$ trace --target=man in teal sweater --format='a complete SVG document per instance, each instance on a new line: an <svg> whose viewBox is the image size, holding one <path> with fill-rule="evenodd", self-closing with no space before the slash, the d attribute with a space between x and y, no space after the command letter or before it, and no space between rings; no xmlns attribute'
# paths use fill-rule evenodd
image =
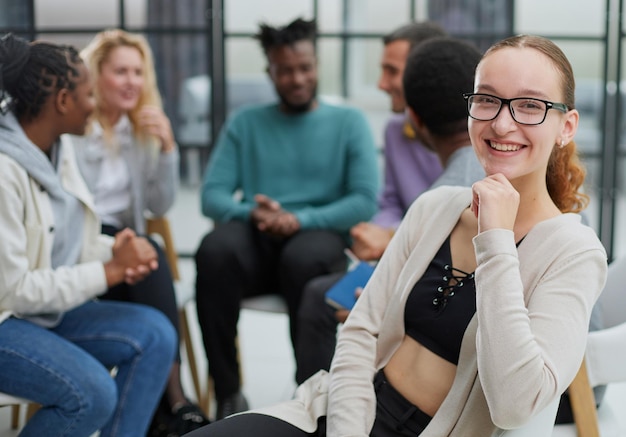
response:
<svg viewBox="0 0 626 437"><path fill-rule="evenodd" d="M217 402L217 419L248 408L241 391L235 339L241 299L251 295L280 292L285 298L289 309L291 344L297 345L296 317L304 284L311 278L345 269L344 250L350 228L357 223L369 220L376 211L376 197L378 185L377 157L369 127L363 115L355 109L325 104L317 99L317 60L315 50L316 27L314 22L298 19L283 28L262 25L258 36L268 61L268 72L279 98L279 103L246 108L235 114L223 128L205 174L202 190L202 212L215 221L215 229L204 237L196 254L197 279L196 286L197 310L211 375L214 379Z"/></svg>

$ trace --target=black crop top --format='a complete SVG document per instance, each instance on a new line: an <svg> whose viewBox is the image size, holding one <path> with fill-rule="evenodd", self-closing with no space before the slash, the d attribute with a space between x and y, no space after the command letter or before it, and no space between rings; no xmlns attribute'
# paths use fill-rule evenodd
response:
<svg viewBox="0 0 626 437"><path fill-rule="evenodd" d="M458 364L461 344L464 333L471 319L476 311L476 299L474 274L460 271L451 267L450 241L448 237L439 250L421 278L414 286L407 300L404 317L405 321L405 333L437 355L454 364Z"/></svg>

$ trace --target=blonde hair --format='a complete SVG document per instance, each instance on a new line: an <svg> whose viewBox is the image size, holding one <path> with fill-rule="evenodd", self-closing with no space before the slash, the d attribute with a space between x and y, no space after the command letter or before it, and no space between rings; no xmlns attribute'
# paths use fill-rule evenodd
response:
<svg viewBox="0 0 626 437"><path fill-rule="evenodd" d="M576 144L572 140L569 144L554 148L548 163L546 181L549 194L559 209L563 212L579 212L586 208L589 202L589 196L580 191L585 179L586 171L579 158ZM498 42L488 49L483 56L483 59L494 52L506 48L530 48L538 51L546 56L551 60L561 79L561 90L563 97L563 102L569 110L575 109L575 81L572 67L566 56L555 43L544 37L529 35L517 35Z"/></svg>
<svg viewBox="0 0 626 437"><path fill-rule="evenodd" d="M148 43L144 36L127 32L120 29L110 29L98 33L88 45L81 51L81 55L97 85L100 79L102 65L107 61L112 51L119 47L129 47L134 48L139 52L143 62L143 73L144 83L137 104L128 114L129 119L133 128L134 135L144 141L148 140L146 133L139 128L138 115L142 107L146 105L156 106L162 109L162 100L157 85L152 52ZM105 137L109 142L113 140L112 127L102 112L102 96L98 86L94 86L96 105L92 118L98 120L104 129Z"/></svg>

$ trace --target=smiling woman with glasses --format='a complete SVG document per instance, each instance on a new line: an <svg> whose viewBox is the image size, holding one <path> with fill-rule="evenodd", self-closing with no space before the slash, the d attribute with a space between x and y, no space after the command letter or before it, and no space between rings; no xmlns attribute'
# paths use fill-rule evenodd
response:
<svg viewBox="0 0 626 437"><path fill-rule="evenodd" d="M428 139L442 134L431 129L446 120L449 130L468 129L462 135L449 137L465 144L468 136L486 176L470 188L444 185L419 196L411 206L340 332L329 376L322 371L300 385L293 401L225 419L189 435L195 437L249 436L262 437L358 436L363 437L454 437L502 435L498 429L520 428L563 394L579 368L584 353L591 309L603 286L606 275L606 253L592 229L582 224L578 213L588 202L580 190L584 177L573 140L578 124L578 112L574 108L574 79L570 63L556 45L543 37L514 36L491 47L477 65L436 39L423 43L409 55L403 87L420 97L436 95L416 106L407 98L416 133ZM474 72L473 89L480 94L467 94L472 119L467 119L461 91L470 89ZM532 97L503 99L483 92L512 96L539 96L566 102L557 104ZM469 81L444 83L442 77L463 77L469 71ZM453 123L445 117L452 113L461 115ZM550 435L545 426L535 435ZM419 70L407 75L414 65ZM505 103L510 112L500 110ZM443 107L446 115L436 112Z"/></svg>
<svg viewBox="0 0 626 437"><path fill-rule="evenodd" d="M467 93L462 95L468 104L468 113L471 118L481 121L489 121L495 119L499 114L503 105L507 105L513 119L518 123L526 125L537 125L543 123L549 109L554 109L565 113L569 110L565 104L552 102L540 99L528 97L522 97L510 99L506 99L489 94L479 93Z"/></svg>

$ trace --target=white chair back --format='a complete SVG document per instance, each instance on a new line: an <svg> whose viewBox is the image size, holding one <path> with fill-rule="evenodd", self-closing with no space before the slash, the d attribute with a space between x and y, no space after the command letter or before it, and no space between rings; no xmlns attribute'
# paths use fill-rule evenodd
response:
<svg viewBox="0 0 626 437"><path fill-rule="evenodd" d="M626 331L626 300L624 296L626 289L626 256L614 261L609 265L606 285L600 297L599 302L604 329L590 333L588 337L586 354L588 375L591 386L604 385L609 383L626 381Z"/></svg>
<svg viewBox="0 0 626 437"><path fill-rule="evenodd" d="M604 289L599 299L599 304L601 308L602 320L604 328L611 328L626 322L626 300L624 296L626 292L626 255L611 262L608 268L607 281Z"/></svg>
<svg viewBox="0 0 626 437"><path fill-rule="evenodd" d="M626 381L626 316L626 301L623 296L626 286L626 256L613 261L609 266L606 285L598 301L601 311L603 329L589 333L585 355L588 380L591 387L606 384ZM597 412L598 426L600 433L603 437L611 437L624 435L619 429L619 423L610 405L604 402ZM559 425L554 428L553 437L577 437L577 427L573 425ZM583 416L581 424L586 422L592 413L584 410L579 412Z"/></svg>
<svg viewBox="0 0 626 437"><path fill-rule="evenodd" d="M27 400L9 395L4 393L0 393L0 406L14 405L19 404L26 404L30 402Z"/></svg>

